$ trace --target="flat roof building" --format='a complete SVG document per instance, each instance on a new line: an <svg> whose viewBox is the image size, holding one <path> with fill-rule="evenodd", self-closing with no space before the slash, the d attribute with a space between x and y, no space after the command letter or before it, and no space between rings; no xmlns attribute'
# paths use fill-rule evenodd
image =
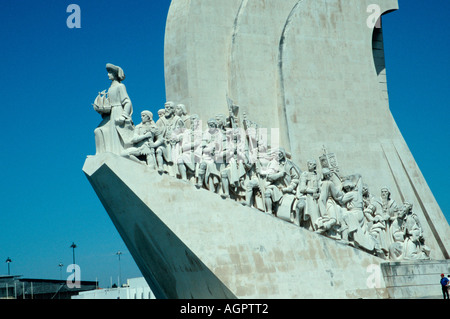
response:
<svg viewBox="0 0 450 319"><path fill-rule="evenodd" d="M79 289L76 287L70 288L66 280L38 279L21 278L21 276L0 276L0 299L70 299L72 295L77 295L79 292L93 290L97 288L97 282L93 281L80 281Z"/></svg>

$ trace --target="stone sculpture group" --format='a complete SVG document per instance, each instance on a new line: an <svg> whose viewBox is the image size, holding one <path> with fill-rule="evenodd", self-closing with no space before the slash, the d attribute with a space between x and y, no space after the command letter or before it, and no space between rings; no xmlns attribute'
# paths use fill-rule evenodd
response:
<svg viewBox="0 0 450 319"><path fill-rule="evenodd" d="M318 166L316 160L312 159L307 162L307 170L303 172L282 147L268 145L266 132L244 114L240 120L238 106L228 99L229 115L217 114L207 121L207 129L203 132L200 117L195 114L189 115L185 105L166 101L164 109L158 111L159 118L155 123L152 112L145 110L141 112L141 123L135 126L132 121L133 107L124 85L125 74L121 68L107 63L108 76L112 83L109 89L99 93L93 105L95 110L101 114L103 120L95 131L96 153L110 152L145 164L150 168L218 194L223 198L234 200L272 215L287 214L291 222L301 227L386 259L394 260L417 259L429 259L430 249L426 246L422 228L418 217L413 211L413 205L407 202L400 205L392 198L388 187L382 187L379 199L370 192L361 175L341 176L335 154L326 152L320 157L321 175L317 172Z"/></svg>

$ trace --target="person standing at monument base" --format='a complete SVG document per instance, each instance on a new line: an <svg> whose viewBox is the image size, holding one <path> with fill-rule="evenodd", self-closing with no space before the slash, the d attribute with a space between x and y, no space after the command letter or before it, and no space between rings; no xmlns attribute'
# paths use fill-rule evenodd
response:
<svg viewBox="0 0 450 319"><path fill-rule="evenodd" d="M448 289L449 279L443 274L441 274L441 278L440 282L442 289L443 295L443 299L450 299L449 296Z"/></svg>

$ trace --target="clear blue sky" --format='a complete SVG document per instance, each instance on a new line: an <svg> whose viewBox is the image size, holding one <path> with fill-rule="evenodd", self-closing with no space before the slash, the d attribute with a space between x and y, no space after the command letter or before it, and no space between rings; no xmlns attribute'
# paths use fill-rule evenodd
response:
<svg viewBox="0 0 450 319"><path fill-rule="evenodd" d="M110 276L117 283L118 265L117 250L122 251L121 266L123 279L141 275L132 258L86 178L81 170L86 156L95 153L93 130L101 120L91 107L98 91L110 87L104 66L108 62L123 66L127 77L125 82L135 110L134 121L139 122L139 112L145 108L156 112L165 102L163 47L166 16L171 0L136 1L74 0L1 0L0 12L0 84L2 100L1 149L0 275L7 273L6 257L12 257L11 272L25 277L60 279L59 261L68 266L72 261L72 251L69 247L73 241L77 244L76 261L81 267L82 280L99 280L102 287L110 285ZM449 105L448 100L450 63L449 58L450 47L447 24L450 2L439 0L400 0L400 10L384 17L384 29L386 58L391 110L418 164L447 219L450 220L450 199L446 188L450 179L449 166ZM81 9L81 29L70 29L66 27L67 5L77 3ZM63 279L68 276L63 267Z"/></svg>

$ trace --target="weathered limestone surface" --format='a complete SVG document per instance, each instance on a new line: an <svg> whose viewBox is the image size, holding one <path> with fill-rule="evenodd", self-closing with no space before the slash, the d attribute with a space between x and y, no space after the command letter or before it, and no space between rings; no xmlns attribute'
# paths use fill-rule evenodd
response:
<svg viewBox="0 0 450 319"><path fill-rule="evenodd" d="M203 189L197 189L190 183L181 181L136 162L110 153L88 157L83 168L85 173L123 239L141 271L157 298L361 298L388 298L383 278L377 279L378 285L372 285L373 267L379 267L383 260L361 251L301 228L291 223L264 213L254 208L245 207L232 200L224 200L218 195Z"/></svg>
<svg viewBox="0 0 450 319"><path fill-rule="evenodd" d="M212 114L227 113L227 95L245 111L251 119L265 127L280 129L280 144L290 151L296 162L300 164L317 155L323 144L338 155L340 166L347 170L343 174L361 173L373 194L387 184L391 189L393 197L402 202L406 200L412 203L424 229L424 235L432 251L431 259L450 259L450 228L401 134L389 109L381 29L368 28L367 22L371 13L366 10L373 0L330 0L326 1L306 0L215 0L173 0L167 20L165 50L166 93L168 99L185 104L191 113L198 113L204 123ZM397 0L376 1L383 14L398 9Z"/></svg>

